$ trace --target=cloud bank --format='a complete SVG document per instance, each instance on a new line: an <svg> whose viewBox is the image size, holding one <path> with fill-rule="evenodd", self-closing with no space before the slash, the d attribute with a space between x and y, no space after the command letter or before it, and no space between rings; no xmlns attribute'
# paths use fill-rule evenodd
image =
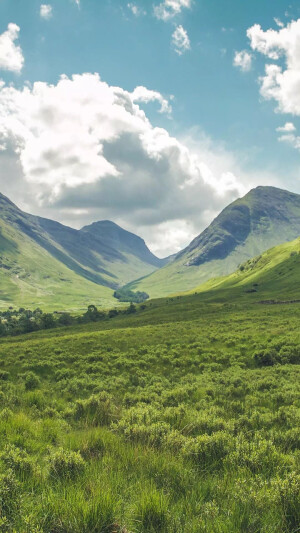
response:
<svg viewBox="0 0 300 533"><path fill-rule="evenodd" d="M0 163L2 167L0 186L2 191L17 202L20 194L22 207L79 227L93 220L109 218L142 235L157 253L167 254L178 250L202 229L215 213L246 190L236 177L237 165L233 159L206 141L194 144L188 139L183 142L170 135L167 130L153 125L139 104L155 101L159 104L159 111L170 112L170 103L158 92L140 86L131 92L107 84L96 74L87 73L70 77L62 76L56 85L40 82L20 89L0 83Z"/></svg>

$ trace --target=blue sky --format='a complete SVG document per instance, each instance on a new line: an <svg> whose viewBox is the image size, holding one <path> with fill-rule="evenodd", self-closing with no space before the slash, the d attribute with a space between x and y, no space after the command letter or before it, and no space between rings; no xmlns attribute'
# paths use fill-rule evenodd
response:
<svg viewBox="0 0 300 533"><path fill-rule="evenodd" d="M88 0L52 0L48 2L16 0L0 0L0 77L15 93L3 96L2 109L6 121L8 101L13 98L15 109L9 108L10 118L23 115L17 103L26 86L31 94L30 114L26 106L26 121L12 128L6 124L1 154L5 175L0 180L1 190L25 209L77 226L99 218L110 218L145 237L154 251L161 255L175 251L189 242L225 204L257 184L277 185L300 193L299 132L300 102L294 85L287 85L289 71L300 82L300 23L300 7L297 2L258 0L243 2L239 0L158 0L154 1ZM75 168L71 153L69 173L79 173L76 179L65 178L68 169L54 142L50 159L56 163L50 168L49 157L41 143L33 144L32 137L39 128L45 139L57 136L51 121L45 121L45 98L55 107L54 97L62 98L56 90L36 97L35 82L44 82L44 88L58 87L60 77L96 72L109 88L118 87L145 115L144 120L151 124L151 132L127 123L126 128L116 129L114 110L98 120L114 124L114 135L108 138L99 133L99 123L92 126L105 159L105 168L96 160L93 168L85 163L90 151L77 156L79 168ZM1 65L1 38L11 22L19 27L12 40L23 58L22 66L11 68L4 57ZM281 68L287 80L276 79L271 88L264 69L270 64ZM161 142L154 155L151 151L157 127L168 134L168 150ZM73 131L72 123L81 124L78 107L74 105L65 119ZM140 86L162 96L148 95L134 100L133 90ZM84 96L85 88L90 82L86 79L86 84L73 81L71 99L76 97L75 84ZM97 109L104 86L89 95ZM170 112L159 112L163 98L168 102ZM44 178L36 178L40 168ZM74 146L80 137L79 133L73 140ZM39 112L38 126L33 122ZM262 88L262 76L268 87ZM173 160L176 149L179 162ZM107 161L115 169L109 172ZM117 198L121 186L123 198ZM203 171L204 178L194 178ZM55 120L59 121L59 104ZM194 153L198 161L194 170ZM1 101L0 97L0 134L1 130Z"/></svg>

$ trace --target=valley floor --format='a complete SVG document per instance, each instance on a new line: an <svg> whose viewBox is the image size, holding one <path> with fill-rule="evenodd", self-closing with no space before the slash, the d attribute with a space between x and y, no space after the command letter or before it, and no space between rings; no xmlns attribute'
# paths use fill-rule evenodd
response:
<svg viewBox="0 0 300 533"><path fill-rule="evenodd" d="M239 533L296 533L300 526L300 398L299 394L300 332L300 304L283 305L202 303L199 296L148 303L143 310L105 322L0 340L0 474L0 531L30 533Z"/></svg>

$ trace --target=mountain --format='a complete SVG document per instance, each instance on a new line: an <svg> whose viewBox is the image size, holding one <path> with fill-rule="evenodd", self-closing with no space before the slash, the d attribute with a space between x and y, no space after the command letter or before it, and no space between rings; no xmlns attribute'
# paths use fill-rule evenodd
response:
<svg viewBox="0 0 300 533"><path fill-rule="evenodd" d="M72 307L85 306L92 302L105 307L115 305L116 301L113 297L113 289L141 276L148 274L163 265L164 261L157 258L151 253L142 239L109 221L99 222L78 230L63 225L57 222L25 213L4 196L0 194L0 305L7 307L10 303L21 306L43 305L60 308L68 305Z"/></svg>
<svg viewBox="0 0 300 533"><path fill-rule="evenodd" d="M300 195L273 187L265 187L261 186L252 190L242 198L235 201L223 210L208 227L187 246L183 251L176 255L175 259L159 271L128 285L133 290L142 290L154 297L190 290L213 277L222 276L234 272L238 265L266 250L271 247L297 238L300 234Z"/></svg>

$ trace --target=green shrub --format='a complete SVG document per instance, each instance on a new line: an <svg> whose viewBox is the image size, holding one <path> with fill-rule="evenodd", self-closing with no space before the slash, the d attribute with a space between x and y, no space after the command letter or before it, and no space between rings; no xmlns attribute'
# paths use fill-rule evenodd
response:
<svg viewBox="0 0 300 533"><path fill-rule="evenodd" d="M67 450L60 448L52 454L49 460L49 471L51 476L61 478L74 478L83 473L85 467L85 463L80 453Z"/></svg>
<svg viewBox="0 0 300 533"><path fill-rule="evenodd" d="M37 388L40 387L40 380L39 378L34 372L30 371L26 373L25 373L23 377L25 385L25 389L28 390L32 390Z"/></svg>
<svg viewBox="0 0 300 533"><path fill-rule="evenodd" d="M117 412L116 407L113 403L111 396L105 392L102 392L97 395L93 395L86 400L79 400L76 402L75 411L74 415L76 420L80 420L87 424L94 426L98 425L103 426L109 425L116 417Z"/></svg>
<svg viewBox="0 0 300 533"><path fill-rule="evenodd" d="M232 438L226 432L220 431L222 432L217 432L211 435L206 434L187 440L182 449L182 453L197 463L202 470L209 468L214 465L215 466L226 457L229 452L232 445Z"/></svg>
<svg viewBox="0 0 300 533"><path fill-rule="evenodd" d="M12 471L16 474L20 475L23 477L25 477L32 474L34 470L32 460L25 450L23 450L13 445L7 445L4 449L0 456L3 463Z"/></svg>
<svg viewBox="0 0 300 533"><path fill-rule="evenodd" d="M284 457L276 448L273 443L261 438L256 438L252 441L248 441L242 438L237 441L235 450L228 457L226 462L234 468L241 467L246 467L254 474L258 474L263 472L267 475L271 474L282 467L284 463Z"/></svg>

